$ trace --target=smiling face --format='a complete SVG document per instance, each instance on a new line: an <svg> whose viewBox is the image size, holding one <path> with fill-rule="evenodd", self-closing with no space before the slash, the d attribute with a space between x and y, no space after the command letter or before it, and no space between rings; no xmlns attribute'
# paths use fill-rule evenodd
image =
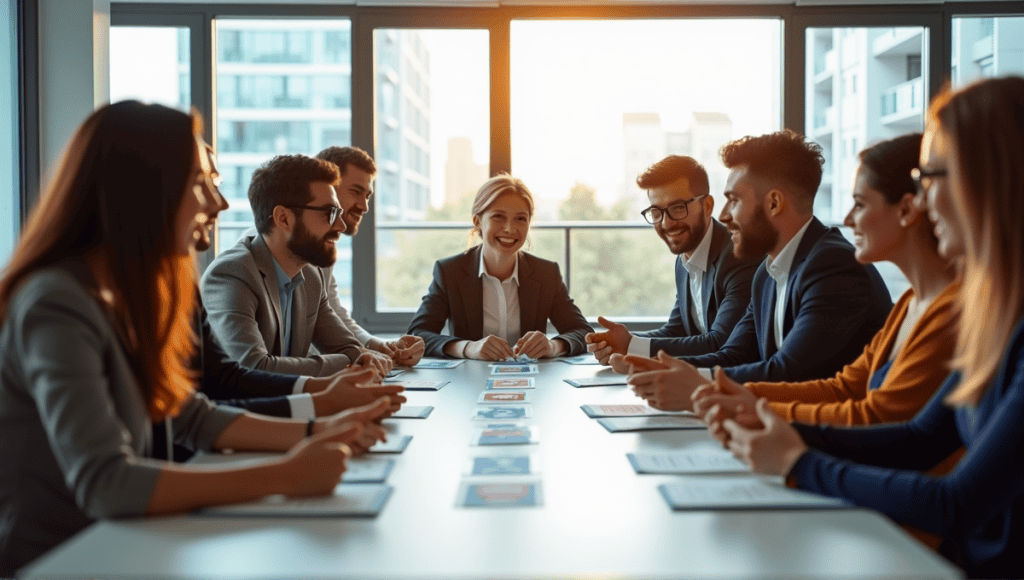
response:
<svg viewBox="0 0 1024 580"><path fill-rule="evenodd" d="M928 206L928 213L933 225L933 231L939 243L938 248L939 254L947 259L962 256L966 251L966 238L964 228L954 195L952 184L956 169L954 163L950 142L941 129L930 123L923 140L920 167L922 172L941 170L949 171L949 175L932 177L922 180L922 187Z"/></svg>
<svg viewBox="0 0 1024 580"><path fill-rule="evenodd" d="M229 207L227 202L219 190L219 186L222 180L217 167L215 155L209 150L204 142L200 141L200 153L199 158L203 175L201 184L206 200L202 213L194 231L195 245L196 250L202 252L210 248L212 244L211 236L219 213Z"/></svg>
<svg viewBox="0 0 1024 580"><path fill-rule="evenodd" d="M332 226L329 222L329 214L325 211L300 209L296 211L296 223L286 243L288 250L302 261L317 267L328 267L333 265L337 258L336 244L342 234L346 229L343 216L339 216ZM312 182L310 188L313 198L307 205L314 207L340 206L334 188L326 182Z"/></svg>
<svg viewBox="0 0 1024 580"><path fill-rule="evenodd" d="M187 255L195 248L198 238L196 234L197 227L204 227L207 217L203 210L209 204L208 199L204 192L205 177L198 153L201 149L197 149L181 201L175 217L176 251L181 255Z"/></svg>
<svg viewBox="0 0 1024 580"><path fill-rule="evenodd" d="M337 195L344 212L342 218L345 222L347 235L352 236L356 234L362 217L368 209L369 200L373 193L372 186L373 175L351 164L346 169L337 188Z"/></svg>
<svg viewBox="0 0 1024 580"><path fill-rule="evenodd" d="M665 211L661 220L654 225L656 231L669 248L672 253L677 255L682 254L690 255L701 242L706 232L710 218L708 208L713 208L713 200L710 196L696 201L690 201L695 197L690 188L689 180L684 177L667 184L649 189L648 196L651 205L656 206L664 210L689 201L687 217L681 220L673 220Z"/></svg>
<svg viewBox="0 0 1024 580"><path fill-rule="evenodd" d="M770 221L764 208L764 197L758 193L754 178L749 174L748 167L744 165L731 170L727 181L725 194L726 202L718 219L729 229L734 246L734 254L741 258L754 258L763 256L776 245L779 235L777 228Z"/></svg>
<svg viewBox="0 0 1024 580"><path fill-rule="evenodd" d="M851 228L853 233L856 259L862 263L868 263L892 260L900 250L902 243L901 211L899 204L889 204L883 194L867 184L869 171L861 165L856 174L853 192L854 206L844 220L844 225Z"/></svg>
<svg viewBox="0 0 1024 580"><path fill-rule="evenodd" d="M512 255L519 251L525 242L529 229L531 218L527 202L520 196L514 193L503 193L497 197L483 213L473 217L474 225L479 228L485 249L500 255Z"/></svg>

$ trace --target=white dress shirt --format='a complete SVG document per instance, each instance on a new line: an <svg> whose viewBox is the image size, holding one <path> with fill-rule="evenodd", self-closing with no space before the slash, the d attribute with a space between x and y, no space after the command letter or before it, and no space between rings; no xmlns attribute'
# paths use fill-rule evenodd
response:
<svg viewBox="0 0 1024 580"><path fill-rule="evenodd" d="M808 220L779 253L774 260L769 256L766 260L766 267L768 274L776 281L776 299L774 321L774 336L776 348L781 348L784 339L783 332L789 276L790 272L797 249L811 221L809 218Z"/></svg>
<svg viewBox="0 0 1024 580"><path fill-rule="evenodd" d="M682 265L688 273L688 279L690 294L690 315L702 335L707 332L707 323L703 306L703 277L708 268L708 263L714 223L712 218L699 245L691 254L689 258L682 261ZM642 356L652 356L657 353L651 353L651 337L633 336L627 350L628 354L634 354Z"/></svg>
<svg viewBox="0 0 1024 580"><path fill-rule="evenodd" d="M494 335L505 340L509 346L514 346L521 336L520 306L518 298L518 255L512 274L504 281L499 280L487 272L481 251L479 275L482 279L483 331L483 336Z"/></svg>

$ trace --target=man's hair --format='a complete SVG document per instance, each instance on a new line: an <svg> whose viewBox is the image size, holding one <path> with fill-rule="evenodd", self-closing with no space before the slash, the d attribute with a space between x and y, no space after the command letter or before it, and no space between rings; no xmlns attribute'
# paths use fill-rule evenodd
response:
<svg viewBox="0 0 1024 580"><path fill-rule="evenodd" d="M690 189L695 197L709 193L709 184L707 172L699 162L688 156L671 155L652 165L637 178L636 182L639 187L646 190L663 186L685 177L688 181Z"/></svg>
<svg viewBox="0 0 1024 580"><path fill-rule="evenodd" d="M772 182L793 187L802 199L802 208L809 211L813 206L813 200L821 181L824 161L821 146L802 135L787 129L778 132L757 136L747 136L731 142L721 148L721 157L724 165L730 169L745 165L752 176Z"/></svg>
<svg viewBox="0 0 1024 580"><path fill-rule="evenodd" d="M363 150L357 147L345 146L347 147L331 146L319 152L316 156L319 159L330 162L337 166L341 177L346 174L348 166L352 165L372 176L376 174L377 170L375 163L372 157Z"/></svg>
<svg viewBox="0 0 1024 580"><path fill-rule="evenodd" d="M272 213L276 206L295 206L308 205L312 199L311 182L325 182L333 186L338 184L340 179L337 167L330 162L301 155L281 155L273 158L261 166L253 173L248 192L248 196L253 213L257 231L262 234L269 233L273 224Z"/></svg>

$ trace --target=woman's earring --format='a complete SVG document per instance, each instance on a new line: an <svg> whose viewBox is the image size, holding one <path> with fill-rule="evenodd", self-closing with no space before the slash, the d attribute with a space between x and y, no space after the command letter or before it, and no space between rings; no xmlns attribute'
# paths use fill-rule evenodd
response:
<svg viewBox="0 0 1024 580"><path fill-rule="evenodd" d="M904 218L900 220L900 225L905 228L909 225L907 220L905 219L907 218Z"/></svg>

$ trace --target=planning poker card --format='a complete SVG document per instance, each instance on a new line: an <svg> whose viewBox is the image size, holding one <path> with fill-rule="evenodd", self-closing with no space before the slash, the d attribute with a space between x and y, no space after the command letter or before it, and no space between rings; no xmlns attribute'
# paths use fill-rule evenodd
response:
<svg viewBox="0 0 1024 580"><path fill-rule="evenodd" d="M418 369L449 369L456 368L464 362L464 359L449 360L447 359L420 359L422 360L411 368Z"/></svg>
<svg viewBox="0 0 1024 580"><path fill-rule="evenodd" d="M538 427L528 426L511 423L499 423L497 424L489 424L483 428L475 431L472 442L476 445L521 445L535 443L539 440Z"/></svg>
<svg viewBox="0 0 1024 580"><path fill-rule="evenodd" d="M460 489L458 505L468 507L532 507L542 505L540 482L519 482L517 483L465 483Z"/></svg>
<svg viewBox="0 0 1024 580"><path fill-rule="evenodd" d="M490 365L492 370L492 375L510 375L537 374L539 371L539 367L535 364L512 364L506 363L504 364L496 364Z"/></svg>
<svg viewBox="0 0 1024 580"><path fill-rule="evenodd" d="M561 362L574 365L600 365L600 363L591 353L586 355L581 355L556 359Z"/></svg>
<svg viewBox="0 0 1024 580"><path fill-rule="evenodd" d="M389 371L385 378L393 378L407 371L405 370L407 369L398 368L394 368L390 371Z"/></svg>
<svg viewBox="0 0 1024 580"><path fill-rule="evenodd" d="M523 391L485 391L479 396L478 403L503 404L530 403L531 399L528 393Z"/></svg>
<svg viewBox="0 0 1024 580"><path fill-rule="evenodd" d="M392 414L390 418L426 419L435 408L432 406L413 406L403 405L396 413Z"/></svg>
<svg viewBox="0 0 1024 580"><path fill-rule="evenodd" d="M474 410L473 418L479 420L514 420L528 418L532 418L532 410L529 406L519 405L503 405L494 407L479 407Z"/></svg>
<svg viewBox="0 0 1024 580"><path fill-rule="evenodd" d="M532 377L516 377L514 378L495 378L487 379L486 384L487 389L535 389L535 379Z"/></svg>
<svg viewBox="0 0 1024 580"><path fill-rule="evenodd" d="M368 453L402 453L408 445L413 436L409 435L399 436L391 435L386 442L379 442L372 446L368 451Z"/></svg>
<svg viewBox="0 0 1024 580"><path fill-rule="evenodd" d="M538 475L540 463L536 455L515 455L509 456L474 457L470 459L465 474L472 476L517 476Z"/></svg>
<svg viewBox="0 0 1024 580"><path fill-rule="evenodd" d="M387 477L395 463L394 459L377 456L367 455L350 458L346 464L346 470L342 476L342 483L384 483Z"/></svg>

